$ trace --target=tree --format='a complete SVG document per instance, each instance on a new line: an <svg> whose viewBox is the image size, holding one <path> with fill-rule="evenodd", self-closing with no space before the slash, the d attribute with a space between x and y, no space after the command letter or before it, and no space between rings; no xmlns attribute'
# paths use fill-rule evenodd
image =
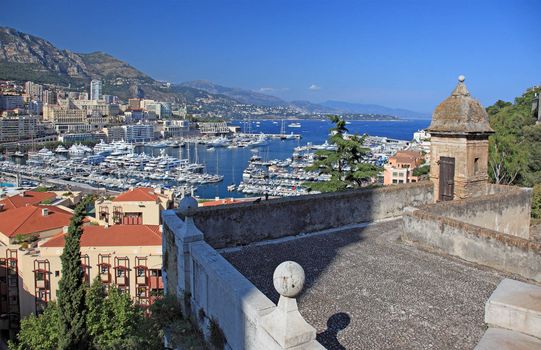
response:
<svg viewBox="0 0 541 350"><path fill-rule="evenodd" d="M324 192L339 191L348 188L353 188L360 187L370 182L381 170L380 168L363 160L369 152L368 148L363 147L365 136L360 137L357 135L346 135L348 131L346 127L346 122L338 116L329 116L330 120L334 123L334 127L330 128L331 135L329 143L336 146L336 150L320 150L316 152L316 160L313 165L306 169L310 171L317 171L321 174L331 175L331 180L328 182L311 182L306 184L310 189Z"/></svg>
<svg viewBox="0 0 541 350"><path fill-rule="evenodd" d="M59 341L60 330L59 313L59 309L56 303L52 302L47 305L44 311L40 316L31 315L21 320L21 327L17 337L18 343L9 342L9 350L26 350L30 349L35 350L46 350L55 349Z"/></svg>
<svg viewBox="0 0 541 350"><path fill-rule="evenodd" d="M88 312L87 316L88 332L91 338L92 347L96 349L132 349L145 348L146 338L151 335L146 332L138 332L141 326L146 324L144 318L143 311L139 306L135 305L130 297L127 293L123 293L117 288L113 286L109 290L106 298L104 298L105 293L105 289L100 280L96 279L93 283L87 295L87 300Z"/></svg>
<svg viewBox="0 0 541 350"><path fill-rule="evenodd" d="M62 276L59 282L58 297L58 304L60 315L60 330L58 346L61 349L84 349L88 347L88 342L86 322L85 287L83 281L83 271L81 265L80 242L80 238L82 234L82 226L85 214L86 205L91 201L91 197L87 196L76 208L65 238L65 245L61 256L62 270Z"/></svg>
<svg viewBox="0 0 541 350"><path fill-rule="evenodd" d="M536 118L532 115L531 108L534 94L541 92L540 88L529 89L521 96L516 98L514 103L506 102L499 100L494 105L487 108L491 126L496 133L489 138L489 174L492 181L499 184L514 184L532 186L537 183L541 182L541 135L541 126L535 125Z"/></svg>

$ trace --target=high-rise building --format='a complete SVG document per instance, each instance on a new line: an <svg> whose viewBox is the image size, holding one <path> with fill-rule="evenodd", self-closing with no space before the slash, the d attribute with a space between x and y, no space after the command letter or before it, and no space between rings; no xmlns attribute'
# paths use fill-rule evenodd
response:
<svg viewBox="0 0 541 350"><path fill-rule="evenodd" d="M90 99L93 100L97 100L101 99L102 93L102 84L101 80L93 80L91 81L90 90Z"/></svg>

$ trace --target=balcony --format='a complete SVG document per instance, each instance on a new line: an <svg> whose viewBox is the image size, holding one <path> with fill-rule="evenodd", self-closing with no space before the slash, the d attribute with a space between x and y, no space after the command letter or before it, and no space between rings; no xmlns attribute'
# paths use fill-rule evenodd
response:
<svg viewBox="0 0 541 350"><path fill-rule="evenodd" d="M136 279L136 284L139 285L145 285L147 284L147 280L146 276L137 276Z"/></svg>
<svg viewBox="0 0 541 350"><path fill-rule="evenodd" d="M127 284L127 280L128 281L126 276L118 276L116 280L116 284L119 286L123 286Z"/></svg>
<svg viewBox="0 0 541 350"><path fill-rule="evenodd" d="M150 288L153 289L163 289L163 285L162 278L160 275L159 277L155 276L156 277L150 277Z"/></svg>

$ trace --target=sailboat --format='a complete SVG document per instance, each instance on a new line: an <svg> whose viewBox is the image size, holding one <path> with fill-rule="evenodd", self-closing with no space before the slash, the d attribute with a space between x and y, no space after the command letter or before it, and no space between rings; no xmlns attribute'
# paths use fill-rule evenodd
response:
<svg viewBox="0 0 541 350"><path fill-rule="evenodd" d="M286 139L285 130L285 122L282 118L281 124L280 135L280 139L282 140Z"/></svg>

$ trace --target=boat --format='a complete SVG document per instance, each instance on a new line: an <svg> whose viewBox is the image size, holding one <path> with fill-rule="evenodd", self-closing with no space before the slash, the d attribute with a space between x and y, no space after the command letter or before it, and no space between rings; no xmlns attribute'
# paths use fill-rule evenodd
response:
<svg viewBox="0 0 541 350"><path fill-rule="evenodd" d="M235 191L236 187L235 184L232 184L227 186L227 191L231 192Z"/></svg>
<svg viewBox="0 0 541 350"><path fill-rule="evenodd" d="M247 145L250 147L258 147L268 145L268 141L265 135L261 133L257 140L252 141Z"/></svg>
<svg viewBox="0 0 541 350"><path fill-rule="evenodd" d="M208 142L209 147L227 147L230 143L229 139L223 136L222 136Z"/></svg>
<svg viewBox="0 0 541 350"><path fill-rule="evenodd" d="M54 152L56 153L63 154L68 153L68 151L63 145L59 145L55 150Z"/></svg>
<svg viewBox="0 0 541 350"><path fill-rule="evenodd" d="M300 128L301 126L301 124L297 122L295 122L288 124L288 127L291 128Z"/></svg>

